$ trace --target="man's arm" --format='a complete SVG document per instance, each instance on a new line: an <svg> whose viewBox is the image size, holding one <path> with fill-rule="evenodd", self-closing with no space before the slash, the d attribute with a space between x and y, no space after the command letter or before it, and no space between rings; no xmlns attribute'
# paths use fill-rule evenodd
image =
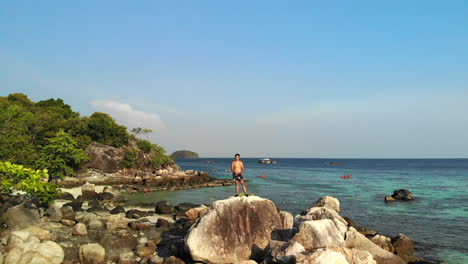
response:
<svg viewBox="0 0 468 264"><path fill-rule="evenodd" d="M245 169L244 164L245 163L241 162L241 174L244 175L244 171Z"/></svg>
<svg viewBox="0 0 468 264"><path fill-rule="evenodd" d="M234 160L231 164L231 172L234 172Z"/></svg>

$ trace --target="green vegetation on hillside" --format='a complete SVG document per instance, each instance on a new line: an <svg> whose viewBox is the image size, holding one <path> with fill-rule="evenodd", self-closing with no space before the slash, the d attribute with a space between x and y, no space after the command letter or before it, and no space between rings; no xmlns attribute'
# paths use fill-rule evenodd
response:
<svg viewBox="0 0 468 264"><path fill-rule="evenodd" d="M51 179L62 178L66 175L72 176L88 159L84 152L85 148L94 141L115 147L129 146L130 141L136 141L137 147L146 153L154 155L151 162L152 167L164 166L173 162L165 153L163 148L146 140L138 139L127 131L127 127L117 124L109 114L97 112L88 117L82 117L61 99L50 99L37 102L33 102L25 94L17 93L0 98L0 161L6 161L34 169L48 169ZM121 165L126 168L135 166L132 162L137 153L126 153ZM138 128L132 131L136 134L150 133L152 130Z"/></svg>
<svg viewBox="0 0 468 264"><path fill-rule="evenodd" d="M194 152L187 150L178 150L180 151L176 151L171 154L171 157L175 159L186 159L195 158L199 158L199 155L195 152Z"/></svg>

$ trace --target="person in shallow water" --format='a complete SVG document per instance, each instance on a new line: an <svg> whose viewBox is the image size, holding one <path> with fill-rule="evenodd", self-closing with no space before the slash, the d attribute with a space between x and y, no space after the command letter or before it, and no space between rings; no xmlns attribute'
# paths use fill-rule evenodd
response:
<svg viewBox="0 0 468 264"><path fill-rule="evenodd" d="M243 188L244 194L249 197L243 178L244 178L244 170L245 170L243 162L240 159L240 154L235 154L235 160L231 163L231 168L233 179L235 182L236 193L235 197L239 196L239 185L238 187L239 182L240 182Z"/></svg>

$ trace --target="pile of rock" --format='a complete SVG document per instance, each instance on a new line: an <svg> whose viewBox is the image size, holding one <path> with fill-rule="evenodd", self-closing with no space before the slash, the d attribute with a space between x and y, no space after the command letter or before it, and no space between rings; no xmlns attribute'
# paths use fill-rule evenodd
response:
<svg viewBox="0 0 468 264"><path fill-rule="evenodd" d="M154 211L146 211L134 209L128 210L121 206L117 206L109 211L86 211L80 207L67 205L61 207L53 205L43 211L27 200L7 208L3 218L9 227L1 232L0 263L10 264L17 263L48 263L117 263L121 264L188 263L198 262L211 263L243 263L322 264L326 263L359 264L399 264L410 263L418 260L413 253L413 241L401 234L393 239L364 228L357 227L347 218L340 216L340 202L332 197L326 196L316 201L311 207L295 217L287 212L278 210L272 201L256 196L248 197L233 197L223 200L216 201L209 207L197 204L185 203L173 206L166 201L161 201L155 204Z"/></svg>

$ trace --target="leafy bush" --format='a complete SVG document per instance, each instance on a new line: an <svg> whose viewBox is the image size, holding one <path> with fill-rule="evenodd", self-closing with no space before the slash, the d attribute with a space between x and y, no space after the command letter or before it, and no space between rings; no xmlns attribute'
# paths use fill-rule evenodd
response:
<svg viewBox="0 0 468 264"><path fill-rule="evenodd" d="M78 143L67 133L62 130L61 129L54 138L48 139L49 144L41 149L41 155L36 164L36 168L47 168L53 178L62 178L67 175L74 175L74 169L78 169L80 165L88 159L83 150L79 148Z"/></svg>
<svg viewBox="0 0 468 264"><path fill-rule="evenodd" d="M142 139L138 139L137 142L137 146L138 148L146 153L150 153L151 152L153 148L153 144L150 141Z"/></svg>
<svg viewBox="0 0 468 264"><path fill-rule="evenodd" d="M155 144L153 148L155 155L150 161L150 166L154 168L160 168L166 165L172 164L173 162L172 158L169 156L168 156L165 154L166 152L164 148Z"/></svg>
<svg viewBox="0 0 468 264"><path fill-rule="evenodd" d="M134 168L136 167L137 151L136 149L128 148L125 153L123 158L120 162L120 164L119 164L121 168Z"/></svg>
<svg viewBox="0 0 468 264"><path fill-rule="evenodd" d="M41 170L35 170L23 167L22 165L13 164L9 162L0 161L0 193L11 193L12 191L19 190L35 196L38 198L41 204L48 205L55 199L57 198L59 193L56 185L48 182L49 177L47 169Z"/></svg>

